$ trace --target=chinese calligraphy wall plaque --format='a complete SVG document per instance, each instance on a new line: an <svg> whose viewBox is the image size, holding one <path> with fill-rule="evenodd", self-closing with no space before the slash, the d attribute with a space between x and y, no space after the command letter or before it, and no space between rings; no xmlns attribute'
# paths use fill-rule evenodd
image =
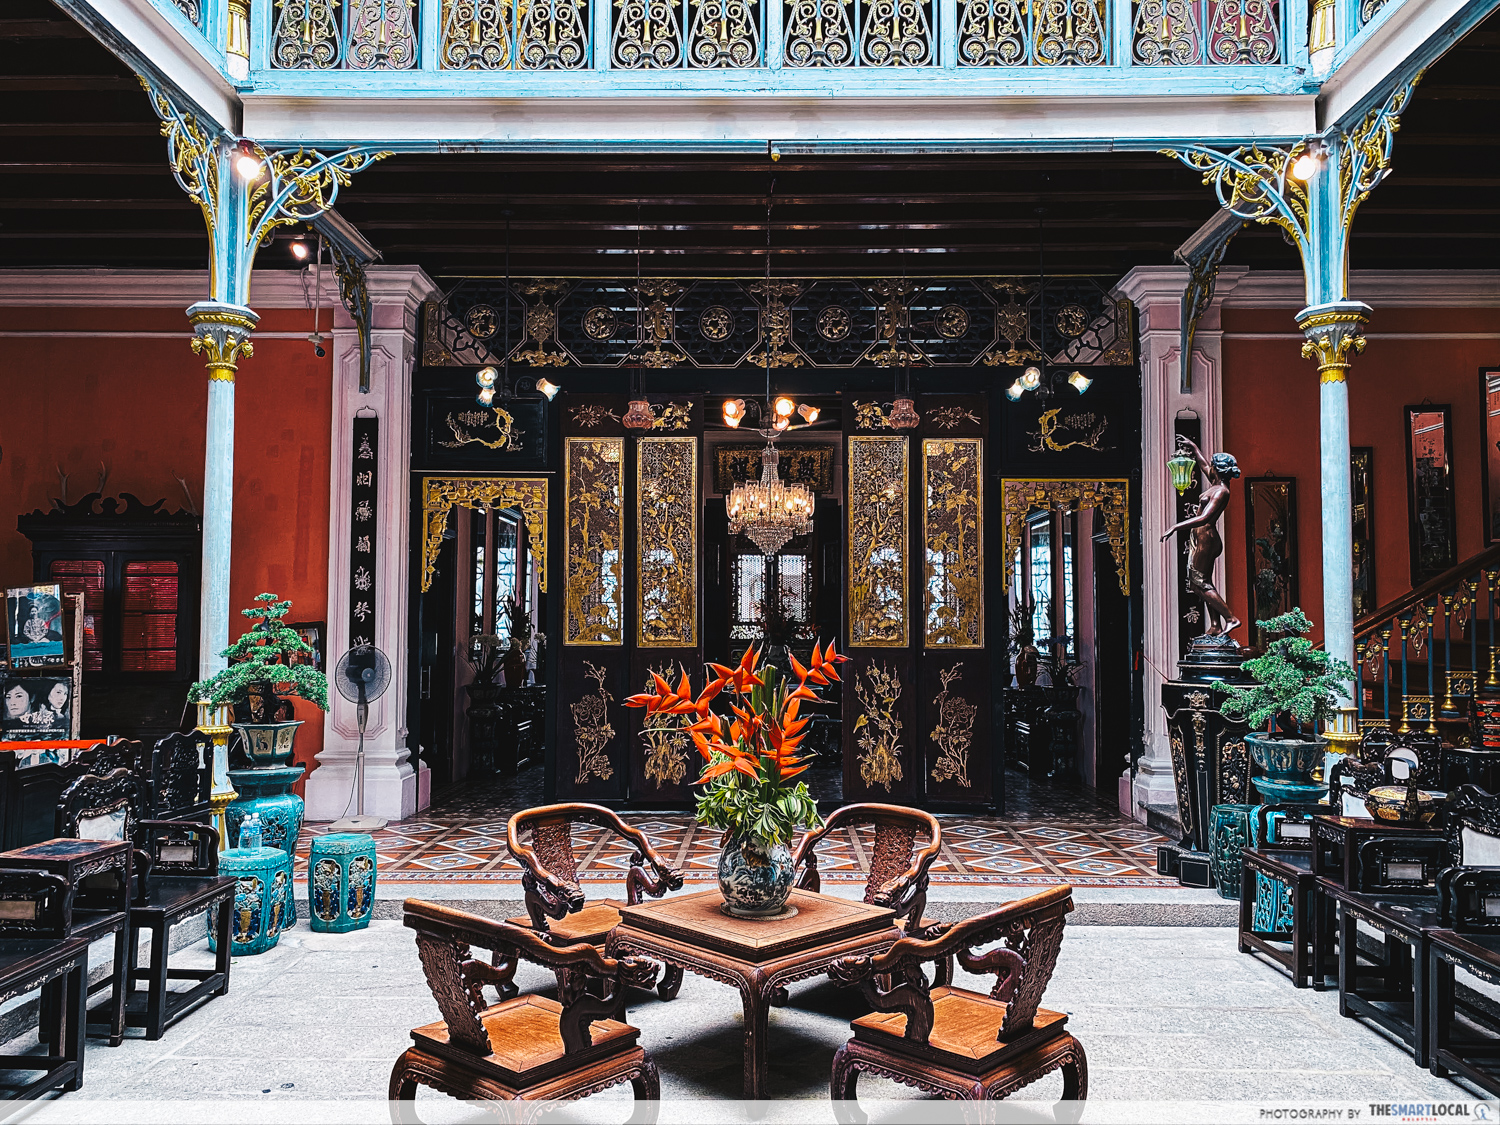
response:
<svg viewBox="0 0 1500 1125"><path fill-rule="evenodd" d="M376 565L378 484L378 417L355 417L353 423L351 497L351 535L349 607L349 642L351 647L375 643L376 613L375 585Z"/></svg>

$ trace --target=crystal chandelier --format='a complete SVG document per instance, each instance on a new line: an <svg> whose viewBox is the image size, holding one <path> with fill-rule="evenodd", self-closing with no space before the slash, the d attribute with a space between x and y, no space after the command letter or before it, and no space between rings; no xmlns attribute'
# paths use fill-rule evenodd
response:
<svg viewBox="0 0 1500 1125"><path fill-rule="evenodd" d="M767 556L776 555L792 537L811 533L815 499L814 493L807 486L781 481L778 470L779 454L772 440L762 453L763 470L760 479L735 485L726 501L731 535L744 534Z"/></svg>

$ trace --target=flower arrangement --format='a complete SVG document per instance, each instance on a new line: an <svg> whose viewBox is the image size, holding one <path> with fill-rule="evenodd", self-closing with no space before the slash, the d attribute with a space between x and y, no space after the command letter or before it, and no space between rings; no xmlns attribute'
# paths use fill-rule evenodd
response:
<svg viewBox="0 0 1500 1125"><path fill-rule="evenodd" d="M835 667L848 660L830 644L815 646L808 666L788 655L795 684L772 665L759 665L761 650L751 647L735 668L712 663L706 666L713 677L694 699L685 668L676 689L662 676L653 674L654 690L629 697L625 705L676 716L707 763L696 783L706 786L696 800L696 819L768 852L777 845L789 845L798 826L815 827L820 823L815 802L804 781L791 781L810 766L798 753L809 718L798 716L802 703L823 703L815 688L840 679ZM713 711L711 703L724 691L735 697L730 707L734 717L729 720Z"/></svg>
<svg viewBox="0 0 1500 1125"><path fill-rule="evenodd" d="M279 601L274 593L261 593L254 599L259 605L241 611L242 615L259 621L219 654L230 659L230 665L205 681L194 683L190 689L190 700L216 705L252 703L252 696L260 698L265 717L256 716L252 721L272 721L283 695L293 695L305 699L324 711L328 709L326 676L307 663L294 663L296 656L311 656L313 650L297 633L283 622L291 604L289 600Z"/></svg>

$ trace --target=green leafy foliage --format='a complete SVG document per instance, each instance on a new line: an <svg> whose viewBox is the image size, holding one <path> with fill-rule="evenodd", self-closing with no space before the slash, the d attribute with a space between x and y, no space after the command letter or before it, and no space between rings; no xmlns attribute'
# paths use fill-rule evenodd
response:
<svg viewBox="0 0 1500 1125"><path fill-rule="evenodd" d="M1269 634L1280 634L1262 656L1246 661L1243 666L1256 682L1250 686L1217 685L1227 696L1221 710L1229 717L1246 720L1255 729L1274 722L1284 733L1315 734L1318 726L1334 715L1340 698L1351 698L1346 684L1354 678L1354 668L1313 645L1305 636L1314 626L1299 607L1256 624Z"/></svg>
<svg viewBox="0 0 1500 1125"><path fill-rule="evenodd" d="M291 606L290 601L279 601L274 593L261 593L254 599L259 605L241 611L242 615L258 622L219 654L229 660L229 666L209 679L193 684L189 693L191 701L215 705L244 703L248 701L252 685L269 683L278 696L298 696L327 712L327 680L325 674L306 664L293 664L286 662L294 655L311 654L313 650L283 620Z"/></svg>
<svg viewBox="0 0 1500 1125"><path fill-rule="evenodd" d="M815 800L804 780L790 785L771 754L759 755L758 776L753 780L737 770L724 773L705 783L697 798L695 816L700 823L755 842L766 852L778 843L790 845L799 827L816 828L822 824ZM784 713L789 681L767 664L760 673L763 684L754 686L746 698L750 714L773 716ZM725 761L727 756L716 751L709 755L709 764ZM752 744L741 738L734 744L742 750L750 750Z"/></svg>

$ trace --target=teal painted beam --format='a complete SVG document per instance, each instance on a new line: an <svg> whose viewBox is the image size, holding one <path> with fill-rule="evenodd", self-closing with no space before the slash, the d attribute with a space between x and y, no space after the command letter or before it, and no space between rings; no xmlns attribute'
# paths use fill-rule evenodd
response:
<svg viewBox="0 0 1500 1125"><path fill-rule="evenodd" d="M799 96L817 98L1034 98L1043 102L1066 97L1223 97L1297 95L1310 92L1305 74L1290 66L1023 68L934 68L879 68L628 71L449 71L253 70L247 96L274 98L491 99L549 98Z"/></svg>

